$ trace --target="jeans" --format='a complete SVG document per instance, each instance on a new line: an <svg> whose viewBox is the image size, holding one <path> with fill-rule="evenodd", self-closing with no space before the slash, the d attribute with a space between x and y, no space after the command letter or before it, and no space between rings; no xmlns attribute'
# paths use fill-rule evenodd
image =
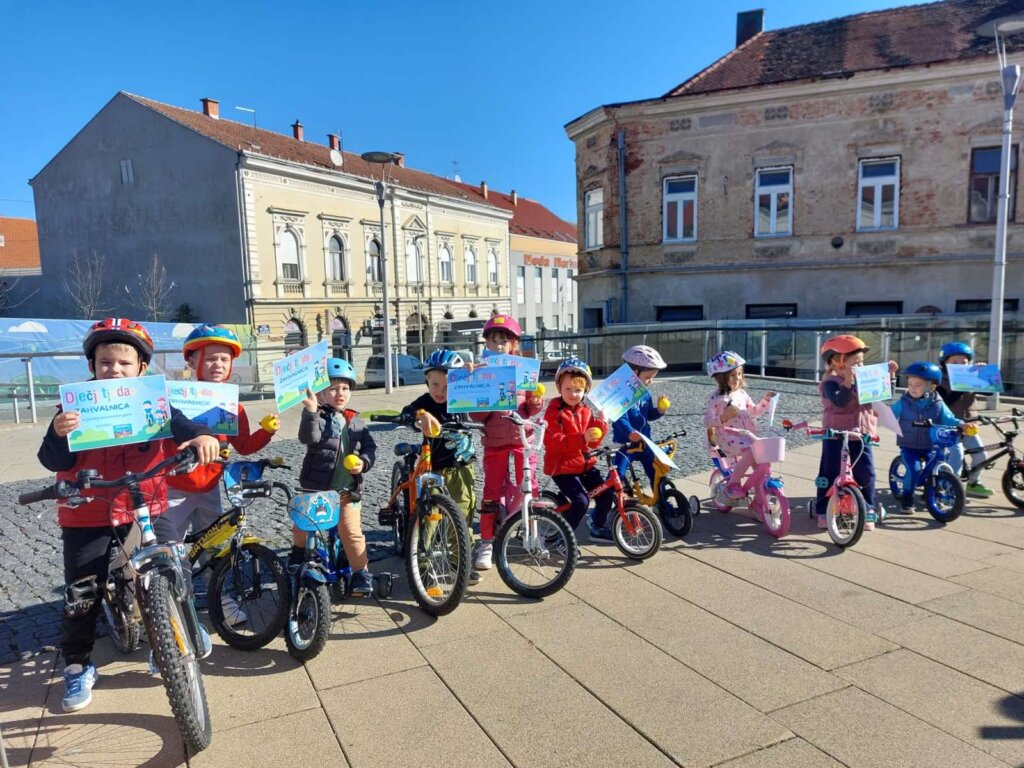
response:
<svg viewBox="0 0 1024 768"><path fill-rule="evenodd" d="M907 448L900 448L902 460L906 470L903 482L902 493L904 497L912 497L920 479L920 473L927 461L930 450Z"/></svg>
<svg viewBox="0 0 1024 768"><path fill-rule="evenodd" d="M970 456L970 470L966 485L978 484L983 466L987 458L987 453L982 449L984 444L979 435L970 436L964 435L961 442L957 443L950 451L949 462L954 472L959 475L961 473L966 453Z"/></svg>
<svg viewBox="0 0 1024 768"><path fill-rule="evenodd" d="M860 488L868 509L875 509L875 494L876 476L871 446L863 443L859 440L849 440L850 461L853 466L853 475ZM822 442L822 454L819 466L818 479L824 478L827 483L825 488L817 487L815 512L824 513L827 500L827 493L840 471L842 441L838 439L829 439Z"/></svg>
<svg viewBox="0 0 1024 768"><path fill-rule="evenodd" d="M589 508L590 502L588 491L599 486L605 480L597 469L591 469L579 475L556 475L552 478L559 489L568 499L571 505L569 510L563 515L575 531ZM610 490L598 496L595 500L595 511L593 515L593 522L596 527L603 527L607 525L608 514L614 500L614 493Z"/></svg>

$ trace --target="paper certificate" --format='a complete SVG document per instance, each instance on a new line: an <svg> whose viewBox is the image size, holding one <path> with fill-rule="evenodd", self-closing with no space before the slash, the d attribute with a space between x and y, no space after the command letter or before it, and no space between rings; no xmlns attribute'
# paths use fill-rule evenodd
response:
<svg viewBox="0 0 1024 768"><path fill-rule="evenodd" d="M1003 389L1001 374L997 365L991 364L961 365L948 363L947 367L951 390L961 392L1001 393Z"/></svg>
<svg viewBox="0 0 1024 768"><path fill-rule="evenodd" d="M903 434L898 420L895 415L891 407L886 403L877 401L871 404L873 409L877 415L879 425L899 436Z"/></svg>
<svg viewBox="0 0 1024 768"><path fill-rule="evenodd" d="M871 365L855 367L855 373L859 404L865 404L892 399L891 376L887 362Z"/></svg>
<svg viewBox="0 0 1024 768"><path fill-rule="evenodd" d="M648 390L634 373L628 364L623 364L610 376L587 395L587 399L603 416L609 423L615 421L640 400Z"/></svg>
<svg viewBox="0 0 1024 768"><path fill-rule="evenodd" d="M639 433L643 442L651 451L657 461L665 465L671 469L679 469L665 452L662 448L647 437L641 433Z"/></svg>
<svg viewBox="0 0 1024 768"><path fill-rule="evenodd" d="M324 340L316 344L292 354L274 363L273 368L273 378L277 408L279 413L301 402L306 396L307 388L315 394L329 387L329 378L327 372L328 342Z"/></svg>
<svg viewBox="0 0 1024 768"><path fill-rule="evenodd" d="M238 434L238 385L229 383L218 383L194 381L169 381L167 385L167 393L171 404L191 420L207 427L216 435L234 436Z"/></svg>
<svg viewBox="0 0 1024 768"><path fill-rule="evenodd" d="M537 389L540 371L540 360L535 358L528 358L514 355L489 353L484 352L483 362L487 367L512 366L516 368L516 391L533 391Z"/></svg>
<svg viewBox="0 0 1024 768"><path fill-rule="evenodd" d="M100 380L59 386L59 392L64 412L77 411L81 420L79 428L68 435L69 448L71 452L142 442L171 437L170 421L171 413L166 393L165 376L141 376L143 377Z"/></svg>
<svg viewBox="0 0 1024 768"><path fill-rule="evenodd" d="M515 410L517 406L516 383L515 378L517 369L512 366L488 366L477 368L471 373L466 369L454 369L448 372L447 410L451 413L477 412Z"/></svg>

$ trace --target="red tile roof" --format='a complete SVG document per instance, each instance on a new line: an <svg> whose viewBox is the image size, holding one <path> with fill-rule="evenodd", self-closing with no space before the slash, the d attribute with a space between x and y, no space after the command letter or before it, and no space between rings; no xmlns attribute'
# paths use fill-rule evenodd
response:
<svg viewBox="0 0 1024 768"><path fill-rule="evenodd" d="M3 243L0 247L0 270L14 269L23 270L38 270L40 266L39 244L36 221L29 219L0 217L0 234L3 238Z"/></svg>
<svg viewBox="0 0 1024 768"><path fill-rule="evenodd" d="M329 146L295 139L290 136L229 120L212 118L199 111L177 107L125 92L120 92L125 96L233 150L274 158L333 171L341 171L348 175L371 179L380 172L379 166L372 167L357 154L344 152L344 164L340 169L331 162ZM443 177L396 165L391 168L391 183L404 188L487 205L483 198L467 195L460 185Z"/></svg>
<svg viewBox="0 0 1024 768"><path fill-rule="evenodd" d="M514 205L511 194L489 189L486 202L512 212L514 216L509 223L509 233L514 234L573 243L577 242L577 227L561 219L539 202L517 195L517 201ZM458 186L464 190L470 197L482 202L484 201L480 187L458 182Z"/></svg>
<svg viewBox="0 0 1024 768"><path fill-rule="evenodd" d="M992 58L992 72L996 74L994 40L977 36L975 30L980 24L998 17L1024 11L1024 0L948 0L843 17L822 22L759 33L713 64L668 92L665 97L681 96L796 81L851 75L857 72L918 66L985 56ZM1020 50L1024 44L1020 35L1008 39L1008 50Z"/></svg>

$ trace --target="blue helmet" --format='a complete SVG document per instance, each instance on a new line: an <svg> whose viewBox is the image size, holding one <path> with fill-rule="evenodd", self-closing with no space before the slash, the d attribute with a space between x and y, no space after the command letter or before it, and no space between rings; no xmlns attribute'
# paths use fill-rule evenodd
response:
<svg viewBox="0 0 1024 768"><path fill-rule="evenodd" d="M942 371L940 367L934 363L918 361L910 364L904 371L905 375L920 378L935 384L940 384L942 380Z"/></svg>
<svg viewBox="0 0 1024 768"><path fill-rule="evenodd" d="M454 368L460 368L464 366L464 362L461 356L450 349L435 349L426 359L424 363L424 374L433 370L438 370L446 372Z"/></svg>
<svg viewBox="0 0 1024 768"><path fill-rule="evenodd" d="M968 361L972 361L974 356L973 348L968 344L964 342L955 341L944 344L940 352L940 363L945 363L948 358L957 355L963 355L967 357Z"/></svg>
<svg viewBox="0 0 1024 768"><path fill-rule="evenodd" d="M593 379L590 367L582 360L578 358L569 358L560 363L555 376L556 388L559 384L562 376L567 373L575 373L581 375L586 379L588 392L593 385Z"/></svg>
<svg viewBox="0 0 1024 768"><path fill-rule="evenodd" d="M327 371L329 379L341 379L350 381L353 386L356 384L356 372L350 363L344 359L336 358L329 358L327 362Z"/></svg>

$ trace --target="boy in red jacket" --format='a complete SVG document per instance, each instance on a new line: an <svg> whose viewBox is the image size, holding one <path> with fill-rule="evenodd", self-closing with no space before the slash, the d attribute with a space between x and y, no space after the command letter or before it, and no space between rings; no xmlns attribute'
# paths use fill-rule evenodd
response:
<svg viewBox="0 0 1024 768"><path fill-rule="evenodd" d="M98 675L91 658L97 620L101 611L103 586L106 582L113 534L120 534L132 520L128 490L91 488L89 494L92 500L75 507L58 501L58 521L62 531L65 590L65 606L62 627L62 652L65 660L63 710L67 712L83 709L91 702L91 691ZM80 426L80 415L73 411L57 413L43 440L37 456L44 467L56 473L57 480L74 481L79 471L94 468L104 479L115 479L129 472L142 473L187 447L196 447L200 464L206 464L217 458L219 443L205 428L193 423L172 407L169 421L174 438L70 453L67 436ZM97 380L144 376L154 351L152 339L142 325L123 318L109 318L92 325L82 344L91 371ZM162 514L166 508L166 482L162 476L141 483L142 494L148 499L155 534L161 543L175 539L173 532Z"/></svg>
<svg viewBox="0 0 1024 768"><path fill-rule="evenodd" d="M562 493L569 499L571 506L564 516L575 530L590 506L588 491L603 483L603 476L596 468L597 458L585 456L585 451L598 447L607 431L607 424L591 412L590 408L583 404L583 398L592 386L592 376L589 366L581 360L574 358L563 361L556 373L556 387L559 393L549 404L544 417L547 423L544 439L544 472L551 477ZM595 498L595 510L589 521L591 539L611 540L611 534L607 524L608 513L614 500L611 492L606 492Z"/></svg>

